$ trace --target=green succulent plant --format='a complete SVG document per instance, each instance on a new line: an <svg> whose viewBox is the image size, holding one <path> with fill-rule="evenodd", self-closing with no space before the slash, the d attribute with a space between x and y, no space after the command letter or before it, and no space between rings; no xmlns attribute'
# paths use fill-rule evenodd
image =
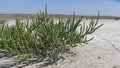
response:
<svg viewBox="0 0 120 68"><path fill-rule="evenodd" d="M60 53L66 53L70 48L68 47L75 47L77 43L81 44L81 43L85 44L89 42L89 41L93 39L94 38L88 39L87 38L88 35L93 33L94 32L100 27L104 24L102 24L97 26L99 18L97 20L96 22L92 20L91 21L89 24L90 25L85 25L85 23L81 23L82 19L75 19L75 14L73 14L73 17L70 17L66 20L68 21L64 21L60 19L59 19L58 23L55 23L53 18L48 14L47 15L47 11L44 12L46 13L42 12L38 13L36 19L32 19L32 20L31 24L29 21L25 22L23 22L18 19L16 19L16 24L13 26L4 25L0 26L0 50L7 50L14 55L18 55L18 57L27 58L25 59L34 58L48 58L52 60L55 60ZM79 31L77 31L77 28L80 27ZM98 16L99 17L99 13Z"/></svg>
<svg viewBox="0 0 120 68"><path fill-rule="evenodd" d="M0 19L0 25L5 23L6 21L2 19Z"/></svg>

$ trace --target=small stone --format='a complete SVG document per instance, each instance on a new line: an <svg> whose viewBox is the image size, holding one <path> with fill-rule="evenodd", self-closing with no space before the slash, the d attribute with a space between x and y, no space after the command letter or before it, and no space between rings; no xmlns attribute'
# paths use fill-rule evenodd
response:
<svg viewBox="0 0 120 68"><path fill-rule="evenodd" d="M114 66L111 68L120 68L120 66L118 65Z"/></svg>
<svg viewBox="0 0 120 68"><path fill-rule="evenodd" d="M98 58L99 59L101 59L100 55Z"/></svg>

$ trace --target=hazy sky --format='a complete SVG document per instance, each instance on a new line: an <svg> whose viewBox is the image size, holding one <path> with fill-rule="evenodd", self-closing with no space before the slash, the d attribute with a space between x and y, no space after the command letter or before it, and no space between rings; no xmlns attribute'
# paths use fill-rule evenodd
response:
<svg viewBox="0 0 120 68"><path fill-rule="evenodd" d="M101 14L101 15L105 15L120 16L120 0L0 0L0 13L35 13L39 11L39 9L43 10L44 12L44 7L46 3L48 6L48 12L50 13L65 14L73 14L71 13L76 12L76 14L85 15L97 15L98 10Z"/></svg>

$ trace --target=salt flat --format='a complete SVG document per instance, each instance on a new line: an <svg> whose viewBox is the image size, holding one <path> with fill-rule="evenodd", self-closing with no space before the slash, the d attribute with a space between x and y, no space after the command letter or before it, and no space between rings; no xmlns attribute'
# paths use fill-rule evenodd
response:
<svg viewBox="0 0 120 68"><path fill-rule="evenodd" d="M60 60L57 63L57 65L54 64L46 66L42 66L41 64L45 62L33 63L32 63L28 65L24 66L24 68L38 68L42 67L47 68L120 68L120 51L119 53L120 45L120 20L107 20L101 19L100 21L99 19L99 24L105 24L100 28L93 34L88 37L94 37L94 39L93 40L89 42L89 44L82 46L80 45L76 47L71 49L71 52L72 50L73 54L68 54L64 55L65 59L64 61ZM0 61L0 65L3 65L8 64L12 62L13 63L13 67L12 65L11 67L15 68L20 65L16 65L11 58L1 58ZM84 20L82 21L87 23L91 20ZM8 23L12 24L14 21L14 20Z"/></svg>

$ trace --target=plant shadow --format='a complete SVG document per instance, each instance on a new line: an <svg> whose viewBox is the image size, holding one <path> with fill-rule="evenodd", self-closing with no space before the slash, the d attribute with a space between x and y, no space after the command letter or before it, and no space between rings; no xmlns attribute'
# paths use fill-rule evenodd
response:
<svg viewBox="0 0 120 68"><path fill-rule="evenodd" d="M57 62L60 60L64 61L66 59L62 56L60 56L56 59L54 60L56 61L52 61L45 59L33 59L27 60L25 59L13 60L8 63L4 63L1 65L0 63L0 68L11 68L12 67L23 68L23 67L35 64L39 64L34 66L38 68L41 68L46 67L50 65L56 64L57 66ZM8 60L12 58L13 58L14 55L13 55L6 51L1 51L0 54L0 62L2 58L2 60L6 59L4 60L8 59Z"/></svg>

